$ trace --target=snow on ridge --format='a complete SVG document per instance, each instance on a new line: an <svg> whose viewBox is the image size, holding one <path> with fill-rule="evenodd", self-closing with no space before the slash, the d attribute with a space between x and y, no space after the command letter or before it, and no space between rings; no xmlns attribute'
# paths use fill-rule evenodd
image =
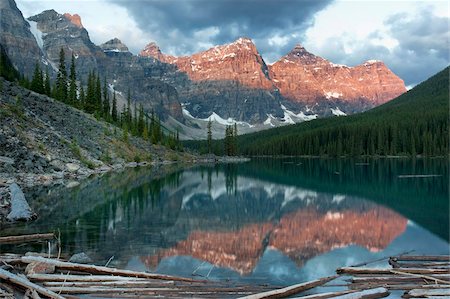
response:
<svg viewBox="0 0 450 299"><path fill-rule="evenodd" d="M267 114L268 118L262 123L265 125L271 125L269 126L274 127L276 126L272 123L272 119L276 119L275 118L272 114Z"/></svg>
<svg viewBox="0 0 450 299"><path fill-rule="evenodd" d="M40 31L37 27L37 22L27 20L30 26L30 30L34 37L41 51L43 51L43 37L44 35L42 31Z"/></svg>
<svg viewBox="0 0 450 299"><path fill-rule="evenodd" d="M295 123L295 121L291 118L293 117L298 119L302 121L309 121L317 118L317 114L309 115L305 115L303 111L301 111L297 114L289 110L283 105L281 103L281 107L284 112L284 115L283 120L288 123ZM310 111L309 107L308 109L307 107L307 112L309 108L309 112Z"/></svg>
<svg viewBox="0 0 450 299"><path fill-rule="evenodd" d="M338 116L346 116L347 114L342 111L341 111L339 107L336 107L336 109L330 108L332 112L333 115Z"/></svg>
<svg viewBox="0 0 450 299"><path fill-rule="evenodd" d="M342 93L335 92L329 91L324 93L326 94L325 95L327 99L334 98L340 98L342 95Z"/></svg>

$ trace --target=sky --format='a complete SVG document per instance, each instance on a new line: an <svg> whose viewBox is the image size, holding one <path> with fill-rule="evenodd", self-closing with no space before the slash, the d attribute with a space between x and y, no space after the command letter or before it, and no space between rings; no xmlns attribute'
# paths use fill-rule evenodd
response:
<svg viewBox="0 0 450 299"><path fill-rule="evenodd" d="M156 42L164 53L180 56L187 55L207 49L215 45L230 43L242 36L251 38L267 63L273 63L288 52L297 44L301 44L309 51L334 63L354 66L373 59L381 60L395 73L403 79L408 87L414 86L450 64L450 1L386 1L300 0L46 0L16 0L18 6L26 18L48 9L54 9L60 13L78 13L93 42L99 44L116 37L126 44L135 55L150 42Z"/></svg>

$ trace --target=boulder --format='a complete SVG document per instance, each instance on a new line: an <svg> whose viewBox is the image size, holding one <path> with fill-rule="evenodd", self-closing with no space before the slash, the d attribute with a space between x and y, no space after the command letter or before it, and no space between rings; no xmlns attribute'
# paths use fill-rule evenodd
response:
<svg viewBox="0 0 450 299"><path fill-rule="evenodd" d="M17 221L28 221L36 218L36 214L33 212L28 204L22 191L16 183L12 183L9 187L11 198L11 211L7 216L7 220L12 222Z"/></svg>
<svg viewBox="0 0 450 299"><path fill-rule="evenodd" d="M69 262L74 263L84 264L88 264L92 263L92 260L86 253L82 252L72 255L72 256L69 260Z"/></svg>
<svg viewBox="0 0 450 299"><path fill-rule="evenodd" d="M78 171L80 168L81 167L77 164L73 163L68 163L67 162L66 167L68 171L73 173Z"/></svg>
<svg viewBox="0 0 450 299"><path fill-rule="evenodd" d="M41 262L35 262L28 264L25 270L25 273L28 277L28 275L37 274L51 274L55 272L55 266L53 265Z"/></svg>
<svg viewBox="0 0 450 299"><path fill-rule="evenodd" d="M80 183L76 181L71 181L67 183L66 186L68 188L72 188L76 187L80 185Z"/></svg>

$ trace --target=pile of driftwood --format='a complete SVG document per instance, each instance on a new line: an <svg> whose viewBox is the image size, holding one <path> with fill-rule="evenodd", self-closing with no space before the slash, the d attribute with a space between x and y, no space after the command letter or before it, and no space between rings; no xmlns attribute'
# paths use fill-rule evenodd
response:
<svg viewBox="0 0 450 299"><path fill-rule="evenodd" d="M373 299L387 297L393 291L404 291L403 298L432 298L439 299L450 298L450 265L449 256L404 256L392 257L388 260L392 268L343 267L337 270L338 275L327 277L282 288L276 288L265 285L248 285L217 281L201 280L144 272L140 272L87 264L71 263L57 256L52 258L49 254L29 253L24 255L0 253L0 298L50 298L54 299L83 297L123 298L244 298L248 299L281 298L289 297L318 287L339 286L341 291L305 295L295 298L312 299L334 298L339 299ZM0 237L0 245L40 240L48 240L54 238L54 234L41 234L22 236ZM342 276L351 276L348 284L332 285L328 283Z"/></svg>
<svg viewBox="0 0 450 299"><path fill-rule="evenodd" d="M349 289L355 289L384 288L389 291L404 291L402 298L450 298L450 256L420 256L404 255L389 258L389 263L393 268L374 268L346 267L336 270L340 274L351 275Z"/></svg>

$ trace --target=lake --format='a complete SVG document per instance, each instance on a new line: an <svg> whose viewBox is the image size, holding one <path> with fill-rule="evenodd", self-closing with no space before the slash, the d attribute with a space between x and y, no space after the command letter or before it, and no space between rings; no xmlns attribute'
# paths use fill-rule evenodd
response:
<svg viewBox="0 0 450 299"><path fill-rule="evenodd" d="M337 267L356 264L406 252L417 254L449 254L449 177L447 160L371 159L366 160L286 158L280 159L259 158L246 163L196 166L188 169L170 169L167 174L155 176L146 168L129 169L124 172L95 177L70 190L62 186L32 190L28 194L34 198L30 203L41 216L34 222L13 227L2 227L1 235L60 231L64 254L85 252L98 264L105 264L109 259L111 265L128 269L163 273L188 277L286 285L334 274ZM0 246L1 251L25 252L30 250L47 251L47 244L35 244L20 247ZM410 175L437 175L417 178Z"/></svg>

